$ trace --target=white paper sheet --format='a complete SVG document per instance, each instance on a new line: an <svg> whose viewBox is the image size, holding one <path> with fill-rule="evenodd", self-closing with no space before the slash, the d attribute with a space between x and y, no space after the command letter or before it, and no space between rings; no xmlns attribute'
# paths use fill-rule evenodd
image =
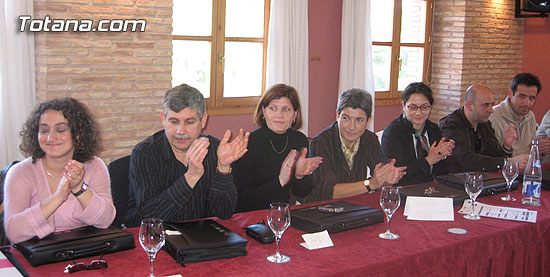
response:
<svg viewBox="0 0 550 277"><path fill-rule="evenodd" d="M527 222L536 223L537 215L537 211L528 210L528 209L497 206L487 205L476 201L474 212L480 216L519 221ZM472 205L470 199L464 201L463 207L459 210L459 213L466 214L470 213Z"/></svg>
<svg viewBox="0 0 550 277"><path fill-rule="evenodd" d="M407 196L404 212L404 215L410 220L442 221L454 221L453 198L431 197L427 197Z"/></svg>

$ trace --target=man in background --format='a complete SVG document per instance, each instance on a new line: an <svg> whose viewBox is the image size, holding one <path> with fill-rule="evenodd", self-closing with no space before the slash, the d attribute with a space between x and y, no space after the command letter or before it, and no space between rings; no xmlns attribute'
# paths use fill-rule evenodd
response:
<svg viewBox="0 0 550 277"><path fill-rule="evenodd" d="M541 84L538 77L529 73L520 73L514 77L509 88L507 98L503 100L500 104L493 107L494 112L488 117L495 131L495 135L500 144L504 147L505 135L510 132L506 129L514 128L517 135L517 142L512 147L512 155L529 154L532 142L537 136L537 125L534 113L532 111L537 96L541 89ZM539 150L542 155L550 153L550 139L539 139Z"/></svg>
<svg viewBox="0 0 550 277"><path fill-rule="evenodd" d="M444 117L438 122L442 132L442 136L455 141L455 147L453 150L453 155L448 157L450 160L450 172L479 171L497 171L501 169L505 159L510 159L518 162L521 168L524 168L527 162L528 155L525 154L512 157L512 147L517 141L517 135L513 128L509 128L504 136L504 143L501 145L495 136L495 132L489 119L490 116L493 112L494 98L494 94L490 88L482 84L474 84L467 89L464 96L464 106Z"/></svg>

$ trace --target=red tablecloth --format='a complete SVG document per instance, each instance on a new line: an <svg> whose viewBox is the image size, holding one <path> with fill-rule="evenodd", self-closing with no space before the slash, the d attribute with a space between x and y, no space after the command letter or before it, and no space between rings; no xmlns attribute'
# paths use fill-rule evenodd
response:
<svg viewBox="0 0 550 277"><path fill-rule="evenodd" d="M542 205L538 207L527 207L538 211L537 224L487 218L476 221L468 221L455 211L455 222L445 222L408 221L403 215L403 207L399 208L392 220L391 231L398 234L402 237L393 241L379 239L378 234L385 231L386 223L378 224L330 235L335 247L309 251L298 244L304 241L301 236L304 232L291 227L284 233L281 243L281 252L291 257L291 262L284 264L274 264L267 261L266 257L275 252L275 244L263 245L250 238L247 246L248 256L199 263L189 264L183 267L177 263L164 250L159 253L155 262L155 276L178 274L185 276L337 276L347 275L392 276L406 275L457 276L550 276L550 192L543 191ZM136 239L136 249L104 255L104 259L110 264L108 269L85 271L71 274L75 276L148 276L149 266L148 258ZM219 220L223 225L248 239L242 228L265 219L266 210L235 214L230 220ZM61 276L68 261L35 267L30 266L17 250L12 250L31 276ZM500 200L500 195L479 198L479 201L486 204L526 208L519 200L521 196L519 190L512 193L518 200L509 204ZM379 207L378 201L379 193L360 195L346 200L373 207ZM469 232L464 235L455 235L446 231L452 227L465 228ZM91 257L77 261L88 262L98 257ZM134 228L129 230L137 234L139 228Z"/></svg>

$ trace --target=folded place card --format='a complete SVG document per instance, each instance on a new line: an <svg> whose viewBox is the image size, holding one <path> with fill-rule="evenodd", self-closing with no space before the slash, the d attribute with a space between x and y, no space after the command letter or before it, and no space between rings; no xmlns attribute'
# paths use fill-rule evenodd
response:
<svg viewBox="0 0 550 277"><path fill-rule="evenodd" d="M442 221L454 221L453 198L433 197L427 197L407 196L404 212L404 215L410 220Z"/></svg>
<svg viewBox="0 0 550 277"><path fill-rule="evenodd" d="M303 234L302 236L305 242L300 244L301 245L306 248L310 250L318 249L328 247L334 246L334 245L329 235L327 230L320 232L307 234Z"/></svg>

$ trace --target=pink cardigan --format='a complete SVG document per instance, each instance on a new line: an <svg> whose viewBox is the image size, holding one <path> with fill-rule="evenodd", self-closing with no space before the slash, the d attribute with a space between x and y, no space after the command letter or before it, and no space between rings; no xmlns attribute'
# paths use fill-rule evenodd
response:
<svg viewBox="0 0 550 277"><path fill-rule="evenodd" d="M33 164L30 157L17 164L9 170L5 180L4 197L5 212L4 216L5 228L8 239L13 243L18 243L29 239L35 236L42 238L51 233L90 225L100 228L107 228L114 220L116 211L111 198L110 181L107 167L101 159L95 157L84 163L85 174L84 178L93 194L91 201L85 210L71 193L68 198L48 219L44 218L39 204L51 195L40 158Z"/></svg>

